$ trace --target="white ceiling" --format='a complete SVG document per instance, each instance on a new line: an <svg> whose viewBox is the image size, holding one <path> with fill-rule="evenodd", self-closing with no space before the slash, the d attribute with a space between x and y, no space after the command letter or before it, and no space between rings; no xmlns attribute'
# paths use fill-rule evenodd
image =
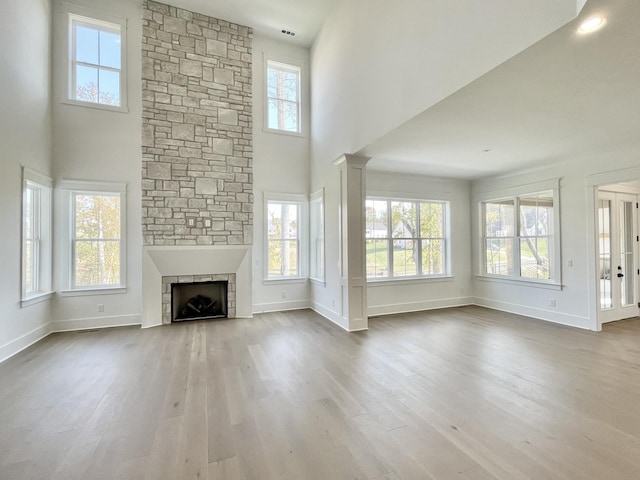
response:
<svg viewBox="0 0 640 480"><path fill-rule="evenodd" d="M553 162L591 150L604 148L637 139L640 133L640 9L640 0L589 0L577 19L444 100L358 152L372 158L368 165L371 169L474 179ZM606 14L608 24L601 30L588 36L577 35L576 31L581 21L595 13Z"/></svg>
<svg viewBox="0 0 640 480"><path fill-rule="evenodd" d="M324 21L334 5L339 0L167 0L170 4L178 7L223 19L238 24L252 27L256 33L307 47L311 45ZM281 33L282 28L297 33L294 37L286 36Z"/></svg>

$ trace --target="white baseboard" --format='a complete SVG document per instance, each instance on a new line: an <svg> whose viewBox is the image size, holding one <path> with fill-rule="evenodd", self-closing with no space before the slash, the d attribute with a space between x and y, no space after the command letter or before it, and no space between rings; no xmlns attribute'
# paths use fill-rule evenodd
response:
<svg viewBox="0 0 640 480"><path fill-rule="evenodd" d="M421 311L470 305L474 303L473 298L471 297L458 297L456 298L441 299L413 302L407 302L394 304L390 304L374 306L368 308L368 314L370 317L375 316L388 315Z"/></svg>
<svg viewBox="0 0 640 480"><path fill-rule="evenodd" d="M342 323L342 319L341 315L337 312L326 307L316 302L311 302L311 306L309 308L346 331L350 330Z"/></svg>
<svg viewBox="0 0 640 480"><path fill-rule="evenodd" d="M295 310L306 309L310 308L310 300L293 300L291 301L276 302L272 303L258 304L253 305L252 309L254 314L260 313L264 313Z"/></svg>
<svg viewBox="0 0 640 480"><path fill-rule="evenodd" d="M145 329L158 327L164 325L162 322L158 322L160 323L156 323L147 325L142 325L141 323L141 329Z"/></svg>
<svg viewBox="0 0 640 480"><path fill-rule="evenodd" d="M0 347L0 363L15 355L25 349L49 335L52 331L51 324L47 323L1 346Z"/></svg>
<svg viewBox="0 0 640 480"><path fill-rule="evenodd" d="M568 314L546 309L539 308L523 305L483 298L475 297L473 303L478 306L484 307L499 311L521 315L541 320L559 324L589 330L593 330L587 326L591 323L590 318L581 316Z"/></svg>
<svg viewBox="0 0 640 480"><path fill-rule="evenodd" d="M87 318L53 321L51 324L53 332L65 332L81 330L107 328L126 326L141 326L141 314L131 314L125 315Z"/></svg>

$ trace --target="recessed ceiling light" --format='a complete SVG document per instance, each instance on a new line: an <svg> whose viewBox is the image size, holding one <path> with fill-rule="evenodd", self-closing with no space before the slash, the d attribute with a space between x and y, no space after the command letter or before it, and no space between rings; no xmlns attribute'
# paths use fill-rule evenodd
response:
<svg viewBox="0 0 640 480"><path fill-rule="evenodd" d="M584 34L591 33L596 31L603 27L606 22L605 18L600 16L594 16L585 20L580 26L578 30L579 33Z"/></svg>

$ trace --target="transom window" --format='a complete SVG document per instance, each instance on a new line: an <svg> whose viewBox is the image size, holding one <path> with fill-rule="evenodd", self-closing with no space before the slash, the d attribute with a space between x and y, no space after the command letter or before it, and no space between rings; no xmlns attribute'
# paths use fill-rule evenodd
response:
<svg viewBox="0 0 640 480"><path fill-rule="evenodd" d="M368 198L366 202L366 260L367 278L372 279L443 276L448 274L448 202L439 201L399 200Z"/></svg>
<svg viewBox="0 0 640 480"><path fill-rule="evenodd" d="M267 60L266 71L267 116L266 121L268 129L294 133L301 133L301 85L301 71L300 67L283 63Z"/></svg>
<svg viewBox="0 0 640 480"><path fill-rule="evenodd" d="M490 275L541 280L550 280L555 278L555 228L556 218L554 195L554 191L544 191L535 193L483 202L484 228L484 273Z"/></svg>
<svg viewBox="0 0 640 480"><path fill-rule="evenodd" d="M125 77L123 57L124 47L124 25L113 23L77 15L70 13L70 68L69 99L74 101L111 107L124 107L124 93Z"/></svg>

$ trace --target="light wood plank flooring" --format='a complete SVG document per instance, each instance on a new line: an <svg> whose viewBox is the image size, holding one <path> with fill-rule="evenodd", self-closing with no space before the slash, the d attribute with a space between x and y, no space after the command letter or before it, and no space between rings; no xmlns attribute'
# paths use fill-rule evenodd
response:
<svg viewBox="0 0 640 480"><path fill-rule="evenodd" d="M370 319L370 331L348 334L310 311L264 314L250 319L184 323L147 330L128 328L53 335L0 365L0 476L1 480L201 479L217 480L468 479L640 480L640 318L607 325L602 333L587 332L475 307L466 307Z"/></svg>

